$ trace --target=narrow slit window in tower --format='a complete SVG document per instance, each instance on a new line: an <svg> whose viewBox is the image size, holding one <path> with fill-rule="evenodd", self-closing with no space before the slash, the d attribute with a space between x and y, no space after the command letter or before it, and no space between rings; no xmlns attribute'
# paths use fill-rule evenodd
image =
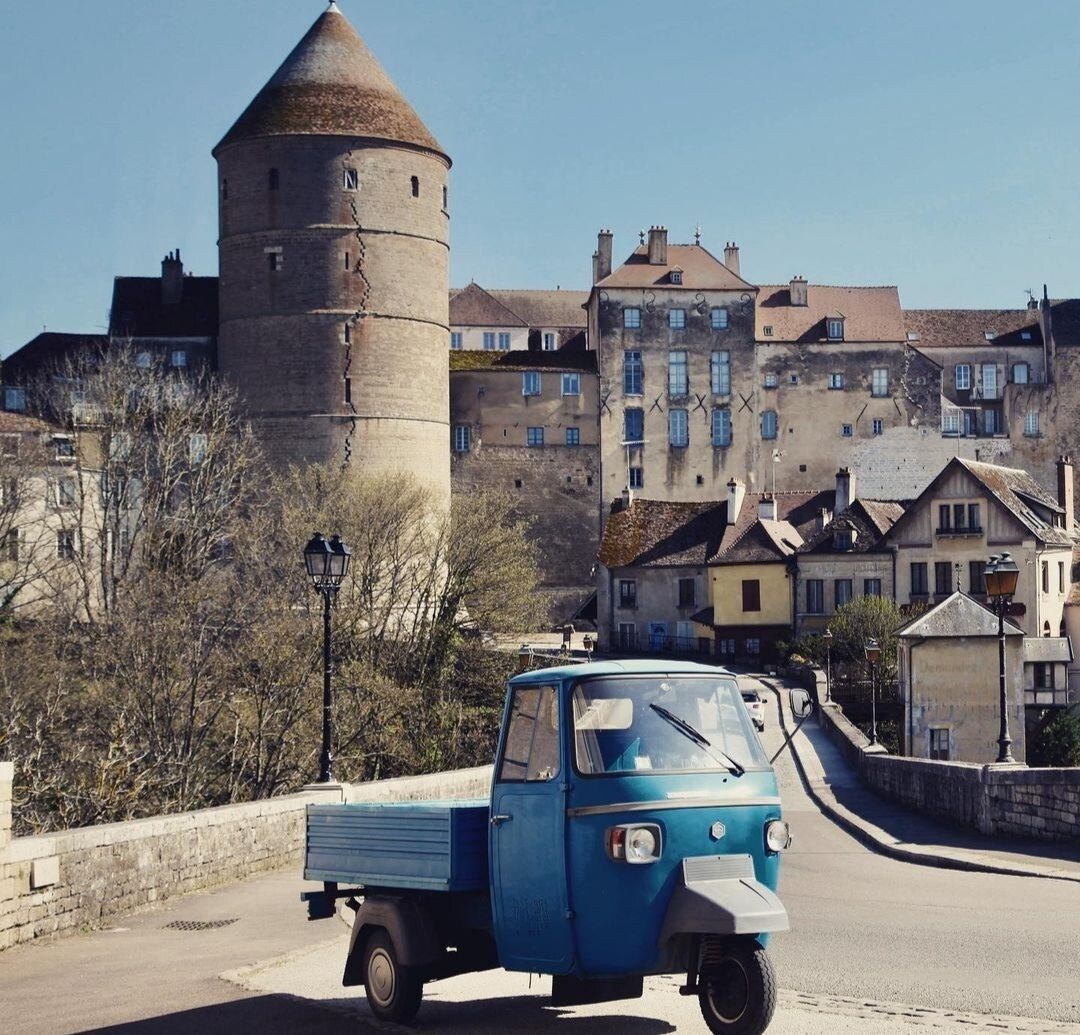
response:
<svg viewBox="0 0 1080 1035"><path fill-rule="evenodd" d="M343 338L345 343L348 344L351 342L351 324L347 322L344 325Z"/></svg>
<svg viewBox="0 0 1080 1035"><path fill-rule="evenodd" d="M269 188L272 192L279 188L279 170L275 167L269 169Z"/></svg>
<svg viewBox="0 0 1080 1035"><path fill-rule="evenodd" d="M448 210L448 188L444 185L442 188L442 196L443 200L442 204L443 210Z"/></svg>
<svg viewBox="0 0 1080 1035"><path fill-rule="evenodd" d="M350 256L348 252L344 252L344 267L347 272L350 268Z"/></svg>
<svg viewBox="0 0 1080 1035"><path fill-rule="evenodd" d="M352 401L351 396L351 378L347 376L344 379L344 400L346 404L351 404Z"/></svg>
<svg viewBox="0 0 1080 1035"><path fill-rule="evenodd" d="M344 173L343 185L345 190L353 191L358 190L359 186L358 172L356 168L346 167Z"/></svg>
<svg viewBox="0 0 1080 1035"><path fill-rule="evenodd" d="M419 180L417 176L411 176L411 188L413 197L419 197L420 189Z"/></svg>

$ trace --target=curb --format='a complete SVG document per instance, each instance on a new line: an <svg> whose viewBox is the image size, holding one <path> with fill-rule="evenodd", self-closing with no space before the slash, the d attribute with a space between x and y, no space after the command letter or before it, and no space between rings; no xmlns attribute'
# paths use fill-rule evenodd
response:
<svg viewBox="0 0 1080 1035"><path fill-rule="evenodd" d="M1080 873L1037 866L1013 865L952 854L939 847L932 849L908 848L891 841L880 829L835 801L823 796L809 779L795 738L790 741L791 752L805 792L824 814L869 849L897 860L936 868L1065 881L1080 883ZM779 721L786 737L791 732L786 718L781 690L767 677L756 676L757 680L776 695Z"/></svg>

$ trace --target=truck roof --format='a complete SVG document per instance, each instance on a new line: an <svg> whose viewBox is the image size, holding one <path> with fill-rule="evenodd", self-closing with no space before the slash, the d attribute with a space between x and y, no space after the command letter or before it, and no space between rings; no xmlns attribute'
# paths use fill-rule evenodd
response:
<svg viewBox="0 0 1080 1035"><path fill-rule="evenodd" d="M608 660L578 664L569 664L526 672L514 677L510 682L514 684L526 682L562 680L612 675L658 675L693 674L713 676L722 675L735 676L725 668L692 662L655 658L647 659Z"/></svg>

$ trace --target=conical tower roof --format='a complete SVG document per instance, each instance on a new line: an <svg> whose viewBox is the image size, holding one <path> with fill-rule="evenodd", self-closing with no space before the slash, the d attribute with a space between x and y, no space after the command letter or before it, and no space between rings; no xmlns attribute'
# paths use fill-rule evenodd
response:
<svg viewBox="0 0 1080 1035"><path fill-rule="evenodd" d="M322 135L367 137L412 145L447 156L334 2L316 21L216 147L214 153L226 145L251 138L290 135Z"/></svg>

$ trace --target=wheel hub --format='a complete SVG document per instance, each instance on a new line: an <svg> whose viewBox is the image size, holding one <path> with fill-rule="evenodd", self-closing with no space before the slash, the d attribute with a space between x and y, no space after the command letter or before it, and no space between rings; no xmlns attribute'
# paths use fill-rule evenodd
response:
<svg viewBox="0 0 1080 1035"><path fill-rule="evenodd" d="M379 1003L386 1004L391 1001L394 991L395 977L393 964L389 957L383 949L377 949L370 957L367 979L367 990Z"/></svg>
<svg viewBox="0 0 1080 1035"><path fill-rule="evenodd" d="M743 967L737 959L729 958L722 961L717 968L710 973L708 980L709 999L718 1017L725 1022L731 1024L739 1020L747 1011L750 999L750 990L748 977Z"/></svg>

